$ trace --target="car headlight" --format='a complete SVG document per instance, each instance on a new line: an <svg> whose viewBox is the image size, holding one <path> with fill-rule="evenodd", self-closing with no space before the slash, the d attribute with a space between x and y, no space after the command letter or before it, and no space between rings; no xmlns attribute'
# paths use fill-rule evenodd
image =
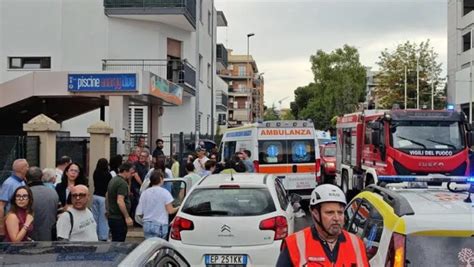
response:
<svg viewBox="0 0 474 267"><path fill-rule="evenodd" d="M327 167L333 168L334 166L335 168L335 164L331 162L327 163L326 162Z"/></svg>

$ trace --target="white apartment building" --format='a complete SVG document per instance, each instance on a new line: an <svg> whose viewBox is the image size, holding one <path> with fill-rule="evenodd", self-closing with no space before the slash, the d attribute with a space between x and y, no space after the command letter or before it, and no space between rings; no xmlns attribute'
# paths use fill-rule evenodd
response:
<svg viewBox="0 0 474 267"><path fill-rule="evenodd" d="M226 86L219 82L216 74L216 27L227 23L222 12L216 11L212 0L175 0L171 1L105 0L0 0L0 97L13 94L17 97L11 101L0 104L0 118L8 118L8 113L17 111L24 116L11 122L23 123L40 113L45 113L60 123L63 131L69 131L72 136L87 136L87 127L102 118L114 128L113 136L118 138L119 144L126 139L129 133L144 133L148 138L150 147L154 147L154 140L160 137L166 139L171 134L180 132L210 134L215 133L218 118L215 113L215 99L217 90L227 90ZM64 92L60 92L63 80L72 73L97 74L136 73L136 87L138 94L117 94L108 92L101 95L84 94L88 100L81 102L78 97L68 91L67 80L64 84ZM44 91L39 96L35 87L26 93L13 85L28 75L35 82L46 73L57 74L59 81L50 82L59 85L51 92L47 91L47 85L41 84ZM167 88L176 87L179 100L173 101L157 96L150 96L155 88L154 81L165 83ZM34 108L16 108L17 103ZM45 79L51 79L57 76L46 74ZM120 107L118 113L111 105ZM105 106L101 115L99 106ZM120 111L122 107L128 111Z"/></svg>
<svg viewBox="0 0 474 267"><path fill-rule="evenodd" d="M448 80L447 103L455 104L469 116L469 95L474 96L474 93L470 94L470 89L474 90L474 86L472 86L471 70L471 66L474 56L473 44L474 14L474 0L448 0Z"/></svg>

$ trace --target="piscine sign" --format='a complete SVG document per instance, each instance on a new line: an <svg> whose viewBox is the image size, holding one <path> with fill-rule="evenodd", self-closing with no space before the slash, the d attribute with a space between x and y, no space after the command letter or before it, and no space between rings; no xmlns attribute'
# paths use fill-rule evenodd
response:
<svg viewBox="0 0 474 267"><path fill-rule="evenodd" d="M68 91L73 92L137 92L137 81L136 74L126 73L128 74L68 74Z"/></svg>

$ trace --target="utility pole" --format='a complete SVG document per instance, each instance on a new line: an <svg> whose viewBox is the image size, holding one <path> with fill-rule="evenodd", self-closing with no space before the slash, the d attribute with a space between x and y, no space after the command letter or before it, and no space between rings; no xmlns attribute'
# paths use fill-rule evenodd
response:
<svg viewBox="0 0 474 267"><path fill-rule="evenodd" d="M419 100L420 100L419 97L419 55L417 55L416 65L417 75L417 104L416 108L419 109L419 103L420 105Z"/></svg>
<svg viewBox="0 0 474 267"><path fill-rule="evenodd" d="M252 95L253 93L251 89L251 75L250 66L249 47L249 43L250 37L251 37L255 35L254 33L250 33L248 34L247 35L247 67L246 74L248 75L247 80L247 91L248 107L249 113L248 120L249 118L249 123L252 123L252 111L253 107L252 102Z"/></svg>
<svg viewBox="0 0 474 267"><path fill-rule="evenodd" d="M469 123L472 124L473 111L472 98L472 85L473 81L472 69L472 60L473 60L472 56L473 44L472 45L473 39L473 32L471 27L470 34L470 75L470 80L469 85L470 83L469 94Z"/></svg>
<svg viewBox="0 0 474 267"><path fill-rule="evenodd" d="M404 108L406 111L407 107L407 67L405 63L405 66L404 71L405 69L404 75L405 73L404 80Z"/></svg>

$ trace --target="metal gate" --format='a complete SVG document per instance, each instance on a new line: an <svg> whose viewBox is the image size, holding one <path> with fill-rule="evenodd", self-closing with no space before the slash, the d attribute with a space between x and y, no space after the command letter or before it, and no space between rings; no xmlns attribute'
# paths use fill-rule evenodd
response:
<svg viewBox="0 0 474 267"><path fill-rule="evenodd" d="M40 159L39 155L40 143L38 136L0 136L0 183L2 183L7 177L11 175L12 169L12 165L15 160L19 158L25 158L28 162L30 166L40 166Z"/></svg>
<svg viewBox="0 0 474 267"><path fill-rule="evenodd" d="M88 173L89 145L90 142L89 137L68 137L70 136L62 137L58 136L56 140L56 154L57 160L63 156L69 156L72 160L80 165L84 172L86 177L88 177Z"/></svg>

